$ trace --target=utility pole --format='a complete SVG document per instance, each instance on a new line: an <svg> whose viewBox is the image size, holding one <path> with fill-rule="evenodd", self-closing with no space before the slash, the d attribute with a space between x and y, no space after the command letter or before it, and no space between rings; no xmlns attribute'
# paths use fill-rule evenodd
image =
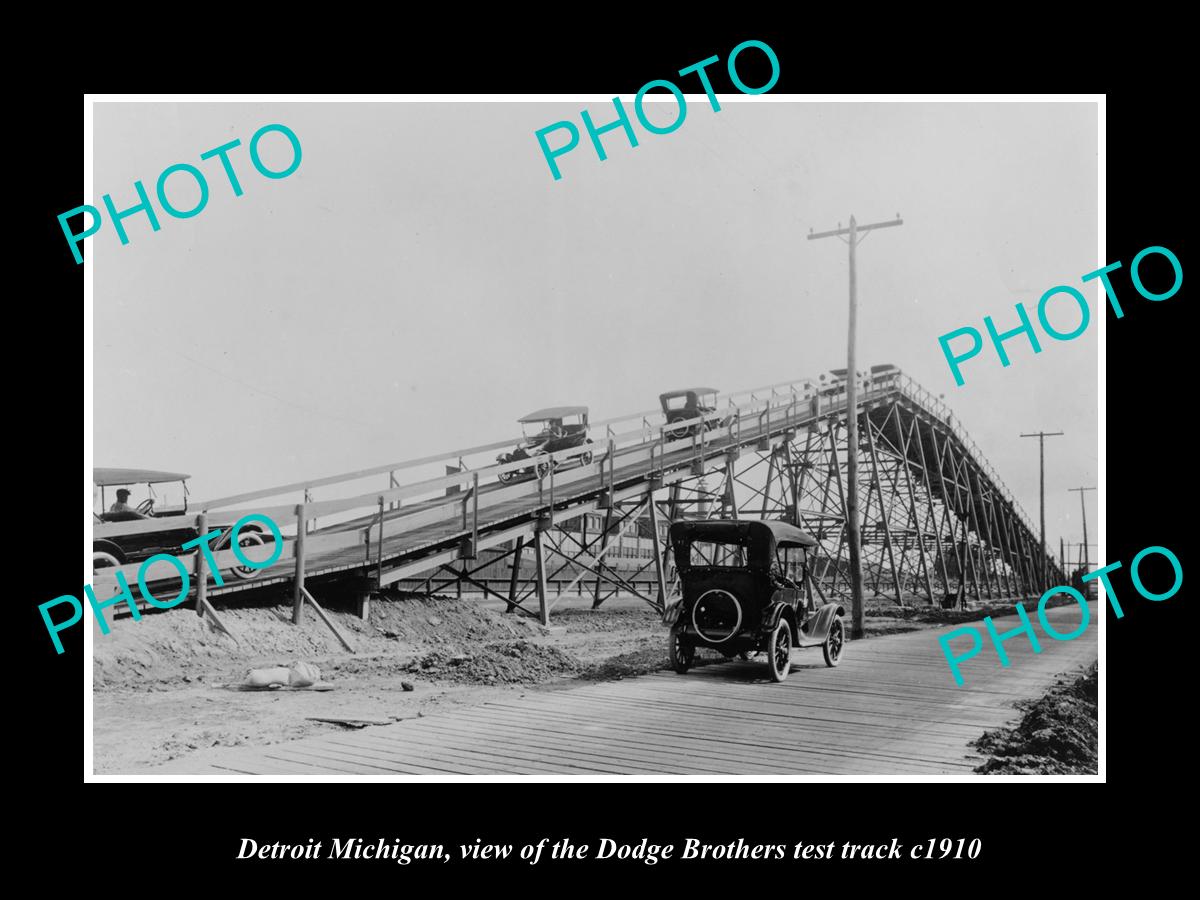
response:
<svg viewBox="0 0 1200 900"><path fill-rule="evenodd" d="M1062 436L1063 432L1048 433L1040 431L1037 433L1023 434L1019 437L1037 437L1039 441L1040 479L1040 527L1041 555L1038 563L1038 567L1041 579L1041 590L1045 591L1048 587L1046 565L1045 500L1044 493L1044 438L1048 436Z"/></svg>
<svg viewBox="0 0 1200 900"><path fill-rule="evenodd" d="M863 581L858 513L857 476L858 453L857 418L856 322L857 316L856 267L856 247L861 241L858 235L875 229L903 225L898 213L895 220L858 226L853 215L849 219L849 228L842 229L840 222L836 230L814 234L810 228L809 240L831 237L841 237L849 248L849 300L846 409L847 413L847 467L848 489L846 501L846 510L852 602L852 638L859 639L864 636L864 614Z"/></svg>
<svg viewBox="0 0 1200 900"><path fill-rule="evenodd" d="M1088 555L1088 541L1086 519L1085 492L1090 491L1095 491L1096 487L1080 487L1067 490L1070 492L1079 492L1081 501L1081 511L1083 527L1083 542L1084 564L1085 568L1090 568L1090 559Z"/></svg>

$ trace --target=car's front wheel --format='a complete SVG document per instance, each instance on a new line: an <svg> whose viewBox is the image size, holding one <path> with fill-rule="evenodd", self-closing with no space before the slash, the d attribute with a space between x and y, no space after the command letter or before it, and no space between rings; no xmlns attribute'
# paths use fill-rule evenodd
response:
<svg viewBox="0 0 1200 900"><path fill-rule="evenodd" d="M772 680L776 682L781 682L785 680L790 671L792 642L790 626L786 620L781 618L772 632L767 646L768 662Z"/></svg>
<svg viewBox="0 0 1200 900"><path fill-rule="evenodd" d="M844 646L845 638L843 621L839 618L834 618L822 648L825 661L828 667L839 665Z"/></svg>
<svg viewBox="0 0 1200 900"><path fill-rule="evenodd" d="M104 569L119 567L122 563L116 556L111 553L100 550L93 550L93 575Z"/></svg>
<svg viewBox="0 0 1200 900"><path fill-rule="evenodd" d="M695 648L688 642L680 629L672 628L669 637L669 660L672 667L677 674L685 674L694 662Z"/></svg>

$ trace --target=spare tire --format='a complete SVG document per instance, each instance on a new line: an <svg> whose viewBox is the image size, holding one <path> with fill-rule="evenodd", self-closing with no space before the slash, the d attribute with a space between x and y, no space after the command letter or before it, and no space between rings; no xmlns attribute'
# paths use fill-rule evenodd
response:
<svg viewBox="0 0 1200 900"><path fill-rule="evenodd" d="M742 607L737 598L729 592L721 589L711 589L700 596L692 606L692 624L698 634L711 643L723 643L739 633L743 619Z"/></svg>

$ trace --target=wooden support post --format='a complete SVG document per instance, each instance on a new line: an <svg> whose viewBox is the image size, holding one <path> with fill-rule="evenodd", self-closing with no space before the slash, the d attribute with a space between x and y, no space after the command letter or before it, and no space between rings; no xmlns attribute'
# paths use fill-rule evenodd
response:
<svg viewBox="0 0 1200 900"><path fill-rule="evenodd" d="M303 618L305 563L306 504L302 503L296 506L297 530L295 549L295 561L293 619L293 625L300 625Z"/></svg>
<svg viewBox="0 0 1200 900"><path fill-rule="evenodd" d="M766 519L768 515L769 507L770 491L775 474L776 462L776 454L771 451L768 462L768 470L765 484L763 492L763 501L762 505L761 518Z"/></svg>
<svg viewBox="0 0 1200 900"><path fill-rule="evenodd" d="M524 534L517 538L516 542L509 587L509 595L505 612L512 613L517 605L516 600L516 596L519 578L519 571L523 553L524 543Z"/></svg>
<svg viewBox="0 0 1200 900"><path fill-rule="evenodd" d="M207 597L207 575L204 553L197 549L194 569L197 588L196 612L198 616L203 617L207 615L207 622L228 636L237 645L241 646L236 637L222 622ZM208 530L207 512L201 512L197 519L197 528L201 536L207 534Z"/></svg>
<svg viewBox="0 0 1200 900"><path fill-rule="evenodd" d="M961 593L965 584L965 568L960 557L956 541L953 535L954 530L951 523L947 521L951 513L957 516L957 491L952 502L945 479L944 472L945 466L944 457L948 447L947 440L939 450L936 429L931 426L930 437L937 468L937 474L943 501L943 517L938 533L940 548L949 533L958 574L956 593ZM947 532L947 525L951 526Z"/></svg>
<svg viewBox="0 0 1200 900"><path fill-rule="evenodd" d="M604 557L600 557L597 564L596 569L597 574L594 591L593 609L598 608L602 602L601 594L602 588L602 575L605 565ZM602 548L607 540L612 528L612 522L613 508L611 504L606 508L603 529L600 539L600 543Z"/></svg>
<svg viewBox="0 0 1200 900"><path fill-rule="evenodd" d="M904 458L904 474L909 497L913 528L916 533L922 573L930 603L934 602L934 597L925 550L924 527L920 521L915 500L915 493L912 483L912 473L909 452L912 430L917 426L915 416L910 425L909 434L906 436L901 428L899 410L897 406L893 404L897 427L901 442L901 452Z"/></svg>
<svg viewBox="0 0 1200 900"><path fill-rule="evenodd" d="M980 565L984 570L984 585L989 600L993 599L990 580L988 576L988 562L985 544L986 538L980 525L974 501L974 490L970 460L968 457L964 456L961 463L967 486L966 492L967 496L968 524L970 530L971 523L978 538L979 554L979 564L975 567L977 572ZM978 579L976 579L976 588L978 593Z"/></svg>
<svg viewBox="0 0 1200 900"><path fill-rule="evenodd" d="M376 565L377 572L376 585L377 590L382 587L382 563L384 540L384 532L385 500L381 495L379 501L379 512L380 518Z"/></svg>
<svg viewBox="0 0 1200 900"><path fill-rule="evenodd" d="M196 612L202 618L207 606L207 577L204 553L198 548L195 555L194 570L197 594ZM207 512L201 512L196 519L198 534L202 537L207 534Z"/></svg>
<svg viewBox="0 0 1200 900"><path fill-rule="evenodd" d="M929 470L924 450L921 428L921 422L914 412L915 433L922 474L922 483L924 488L928 506L928 511L925 528L932 522L934 534L937 539L936 550L936 559L944 593L949 593L949 584L942 544L941 533L936 514L936 509L932 495L931 486L932 475ZM931 597L931 603L935 599Z"/></svg>
<svg viewBox="0 0 1200 900"><path fill-rule="evenodd" d="M883 497L875 442L873 434L874 426L870 418L870 404L864 404L864 427L868 440L872 477L880 509L880 516L883 526L886 548L891 570L891 578L896 595L896 601L899 605L904 606L899 576L896 566L891 534L888 519L888 510ZM882 554L879 565L882 571ZM875 589L878 593L878 577Z"/></svg>
<svg viewBox="0 0 1200 900"><path fill-rule="evenodd" d="M658 541L659 537L659 527L658 512L652 493L648 494L651 531L653 535L654 553L658 591L659 612L665 611L667 596L667 587L665 581L665 573L663 563L663 555L659 551Z"/></svg>
<svg viewBox="0 0 1200 900"><path fill-rule="evenodd" d="M1010 598L1016 595L1014 588L1017 570L1011 552L1005 530L1001 524L994 489L989 500L988 506L994 528L999 541L1002 557L1006 565L1004 580L1005 595Z"/></svg>
<svg viewBox="0 0 1200 900"><path fill-rule="evenodd" d="M543 530L539 523L534 532L534 545L536 565L536 583L539 606L539 620L543 626L549 626L549 611L547 599L547 589L545 571L545 560Z"/></svg>
<svg viewBox="0 0 1200 900"><path fill-rule="evenodd" d="M725 499L728 505L731 518L735 521L739 520L735 489L735 463L736 457L731 453L726 456L726 466L725 473L726 477L725 492Z"/></svg>
<svg viewBox="0 0 1200 900"><path fill-rule="evenodd" d="M347 651L354 653L354 648L345 637L329 617L323 609L306 589L302 587L301 590L302 599L312 606L326 626L333 632L335 636Z"/></svg>

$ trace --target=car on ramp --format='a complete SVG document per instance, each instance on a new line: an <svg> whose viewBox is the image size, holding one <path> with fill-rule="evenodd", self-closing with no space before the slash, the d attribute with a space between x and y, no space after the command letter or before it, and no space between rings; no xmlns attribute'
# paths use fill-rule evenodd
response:
<svg viewBox="0 0 1200 900"><path fill-rule="evenodd" d="M503 465L521 460L529 460L529 466L499 473L497 477L503 484L525 477L543 478L559 465L558 461L549 458L548 454L592 444L588 434L588 406L563 406L537 410L521 417L518 421L522 428L522 441L515 449L497 456L497 463ZM572 458L568 463L578 460L578 465L587 466L593 461L593 452L587 451Z"/></svg>
<svg viewBox="0 0 1200 900"><path fill-rule="evenodd" d="M104 569L144 561L158 554L167 554L190 560L196 551L180 553L181 545L200 536L190 517L186 517L188 495L187 484L189 474L139 469L97 467L93 469L93 484L98 490L99 512L93 511L93 526L113 525L121 523L148 523L130 528L104 528L93 540L93 574ZM258 522L250 522L239 531L238 545L243 548L273 543L274 539L270 532ZM147 496L133 508L114 510L107 505L109 489L124 488L130 495L139 486L143 486ZM160 503L154 486L179 483L180 504L168 506ZM236 564L229 569L236 578L246 581L255 578L262 570ZM231 529L224 527L222 535L209 544L213 552L230 549Z"/></svg>
<svg viewBox="0 0 1200 900"><path fill-rule="evenodd" d="M809 555L817 545L815 538L788 522L772 520L707 520L675 522L669 529L669 538L682 588L682 599L667 609L663 624L669 627L669 659L674 670L682 675L693 665L696 647L713 648L729 658L764 652L773 681L780 682L788 676L792 649L821 646L827 666L839 665L845 644L844 607L829 602L813 610L805 598Z"/></svg>
<svg viewBox="0 0 1200 900"><path fill-rule="evenodd" d="M661 393L659 397L663 413L668 427L665 431L670 438L679 439L698 434L702 430L711 430L728 425L731 417L708 419L702 423L696 422L684 423L716 412L718 392L717 388L701 387L693 387Z"/></svg>

